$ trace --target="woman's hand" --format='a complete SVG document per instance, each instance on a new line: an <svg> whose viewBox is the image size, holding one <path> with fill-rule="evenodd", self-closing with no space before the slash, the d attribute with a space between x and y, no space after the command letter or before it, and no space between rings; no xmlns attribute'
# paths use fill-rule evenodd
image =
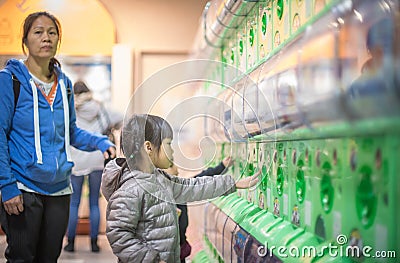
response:
<svg viewBox="0 0 400 263"><path fill-rule="evenodd" d="M261 169L254 174L254 175L247 177L241 179L236 182L236 188L239 189L246 189L255 186L258 182L259 181L258 177L261 173Z"/></svg>
<svg viewBox="0 0 400 263"><path fill-rule="evenodd" d="M22 194L8 200L4 202L3 203L4 207L6 212L10 215L15 214L13 215L18 215L23 212L24 208L23 203L23 199Z"/></svg>
<svg viewBox="0 0 400 263"><path fill-rule="evenodd" d="M110 147L103 153L104 159L112 159L116 157L116 148L113 146Z"/></svg>

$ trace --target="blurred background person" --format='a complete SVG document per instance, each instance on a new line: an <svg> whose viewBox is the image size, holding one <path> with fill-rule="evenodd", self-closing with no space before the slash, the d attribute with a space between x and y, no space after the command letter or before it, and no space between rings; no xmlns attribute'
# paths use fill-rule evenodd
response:
<svg viewBox="0 0 400 263"><path fill-rule="evenodd" d="M367 33L366 40L366 46L369 57L367 61L363 65L361 69L361 75L353 82L348 91L352 99L356 99L363 96L374 96L386 93L397 88L395 84L393 68L394 68L394 41L395 25L391 18L384 18L371 25Z"/></svg>
<svg viewBox="0 0 400 263"><path fill-rule="evenodd" d="M91 248L92 252L99 252L100 250L97 241L99 231L100 219L99 199L100 187L104 165L104 159L100 152L86 152L76 149L72 149L71 154L75 165L72 170L71 181L73 192L71 196L70 211L67 235L68 242L64 249L65 251L74 252L74 246L77 226L79 219L79 209L85 178L87 178L89 190L90 226L90 232ZM113 140L113 131L121 126L123 118L122 114L105 108L102 103L94 99L91 91L83 81L78 81L74 84L75 106L78 126L95 133L100 133L108 136L110 140Z"/></svg>

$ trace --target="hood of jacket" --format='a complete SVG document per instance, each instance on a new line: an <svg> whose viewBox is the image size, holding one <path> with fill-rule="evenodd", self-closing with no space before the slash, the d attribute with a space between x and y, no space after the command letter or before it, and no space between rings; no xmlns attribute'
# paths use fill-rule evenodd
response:
<svg viewBox="0 0 400 263"><path fill-rule="evenodd" d="M31 78L31 77L27 68L27 66L26 68L22 59L20 60L15 59L11 59L7 61L6 67L10 72L14 74L21 83L26 83L27 86L29 86L29 82Z"/></svg>
<svg viewBox="0 0 400 263"><path fill-rule="evenodd" d="M101 188L102 193L106 200L109 201L111 195L119 188L120 182L122 175L122 167L120 166L121 162L125 162L123 158L116 158L116 159L109 161L105 167L103 171L102 179Z"/></svg>
<svg viewBox="0 0 400 263"><path fill-rule="evenodd" d="M120 188L121 185L132 178L138 175L147 175L150 177L153 175L149 174L145 174L140 171L125 169L122 173L122 166L125 161L125 158L117 158L108 162L103 171L101 187L102 193L108 202L113 193Z"/></svg>
<svg viewBox="0 0 400 263"><path fill-rule="evenodd" d="M6 68L11 71L10 72L14 74L21 83L25 83L28 87L29 86L29 82L31 78L31 76L27 68L24 64L24 61L21 59L11 59L7 61ZM61 71L59 67L55 66L55 70L58 77L58 79L64 79L65 77L64 73Z"/></svg>

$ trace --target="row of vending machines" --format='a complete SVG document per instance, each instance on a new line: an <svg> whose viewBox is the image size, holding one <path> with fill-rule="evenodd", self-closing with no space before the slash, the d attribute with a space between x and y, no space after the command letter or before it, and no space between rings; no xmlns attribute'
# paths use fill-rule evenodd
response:
<svg viewBox="0 0 400 263"><path fill-rule="evenodd" d="M198 84L199 93L209 98L204 119L204 135L213 140L203 163L208 166L217 165L225 156L233 156L234 164L228 171L237 179L251 175L261 169L260 182L255 188L243 190L210 201L205 207L204 241L205 249L193 257L193 262L397 262L400 257L400 213L397 207L400 196L399 164L400 146L400 0L273 0L255 1L213 0L206 4L193 50L193 58L208 61L203 70L206 81Z"/></svg>

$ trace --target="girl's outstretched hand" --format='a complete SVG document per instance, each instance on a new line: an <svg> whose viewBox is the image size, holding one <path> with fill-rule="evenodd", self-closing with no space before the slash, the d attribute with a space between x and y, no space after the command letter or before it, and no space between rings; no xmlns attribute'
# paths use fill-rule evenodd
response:
<svg viewBox="0 0 400 263"><path fill-rule="evenodd" d="M236 188L239 189L246 189L255 186L258 182L259 181L258 177L261 173L261 169L254 174L254 175L247 177L241 179L236 182Z"/></svg>

